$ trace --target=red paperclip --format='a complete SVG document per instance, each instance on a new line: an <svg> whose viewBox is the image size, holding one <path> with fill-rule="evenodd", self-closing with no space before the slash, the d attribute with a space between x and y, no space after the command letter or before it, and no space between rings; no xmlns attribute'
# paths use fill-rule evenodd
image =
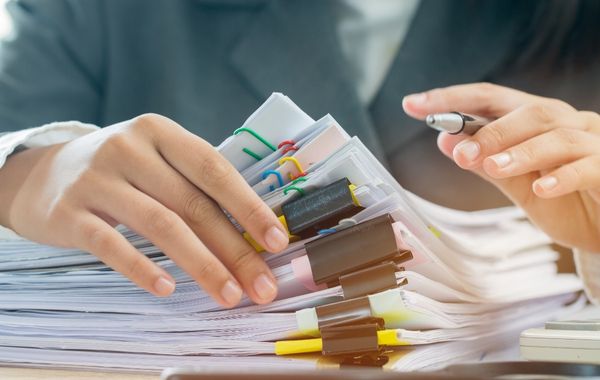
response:
<svg viewBox="0 0 600 380"><path fill-rule="evenodd" d="M295 146L295 142L292 140L284 140L278 145L278 149L280 149L285 146L287 145L287 147L282 151L282 155L283 155L290 151L296 151L299 149Z"/></svg>
<svg viewBox="0 0 600 380"><path fill-rule="evenodd" d="M288 145L293 145L296 143L292 140L285 140L281 142L277 147L279 149L281 149L283 146Z"/></svg>

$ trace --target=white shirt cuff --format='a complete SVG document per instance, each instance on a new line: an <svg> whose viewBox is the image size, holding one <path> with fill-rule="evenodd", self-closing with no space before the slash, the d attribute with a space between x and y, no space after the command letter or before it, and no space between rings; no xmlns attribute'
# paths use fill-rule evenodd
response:
<svg viewBox="0 0 600 380"><path fill-rule="evenodd" d="M4 165L8 156L14 152L17 147L24 146L27 148L39 147L62 143L66 142L98 130L97 126L76 121L66 121L64 122L56 122L44 125L39 127L27 129L0 135L0 168Z"/></svg>
<svg viewBox="0 0 600 380"><path fill-rule="evenodd" d="M577 271L584 283L584 289L589 300L596 305L600 305L600 254L596 253L592 253L574 250L574 259Z"/></svg>

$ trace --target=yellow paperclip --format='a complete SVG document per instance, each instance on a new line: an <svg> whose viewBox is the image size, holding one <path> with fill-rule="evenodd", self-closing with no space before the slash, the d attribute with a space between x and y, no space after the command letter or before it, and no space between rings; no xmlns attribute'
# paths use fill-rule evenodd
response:
<svg viewBox="0 0 600 380"><path fill-rule="evenodd" d="M283 157L277 162L280 166L284 163L289 161L293 163L296 167L299 172L300 173L296 176L292 176L290 172L289 176L292 181L293 180L299 178L297 177L302 177L306 175L306 174L303 170L301 165L298 160L294 157Z"/></svg>

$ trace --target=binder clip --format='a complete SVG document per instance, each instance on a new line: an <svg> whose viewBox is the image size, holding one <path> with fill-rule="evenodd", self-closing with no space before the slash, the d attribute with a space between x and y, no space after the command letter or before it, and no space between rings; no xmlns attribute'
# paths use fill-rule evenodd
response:
<svg viewBox="0 0 600 380"><path fill-rule="evenodd" d="M399 264L411 259L413 254L409 251L399 249L393 227L393 219L387 214L353 226L305 244L306 258L311 269L313 282L318 285L325 284L329 287L341 285L345 300L318 306L315 309L320 339L309 339L310 343L305 343L309 349L301 345L294 347L294 341L276 342L276 352L281 355L293 353L318 351L342 365L361 366L383 366L389 360L385 353L386 347L399 345L396 329L386 330L384 319L373 315L369 295L398 287L407 284L407 279L396 280L396 271L400 269Z"/></svg>
<svg viewBox="0 0 600 380"><path fill-rule="evenodd" d="M352 191L352 185L346 177L331 184L307 194L300 198L287 203L282 206L282 212L285 217L290 233L303 238L307 238L316 235L320 231L329 229L333 226L337 225L340 220L353 216L363 209L358 203Z"/></svg>
<svg viewBox="0 0 600 380"><path fill-rule="evenodd" d="M312 274L313 280L316 285L325 284L329 287L340 285L343 290L345 299L355 298L397 287L398 285L395 274L398 269L398 265L412 259L412 253L407 250L400 251L397 246L395 233L392 226L393 220L390 215L386 214L307 243L305 247Z"/></svg>
<svg viewBox="0 0 600 380"><path fill-rule="evenodd" d="M315 283L319 284L326 283L329 287L339 284L343 291L345 300L316 307L319 329L322 340L322 355L338 358L341 365L382 367L390 359L384 355L384 347L379 345L380 334L385 333L383 319L372 316L368 295L406 284L406 280L398 284L395 273L399 264L412 258L411 251L398 251L395 235L392 227L393 219L387 214L313 241L305 245Z"/></svg>
<svg viewBox="0 0 600 380"><path fill-rule="evenodd" d="M322 340L322 355L327 356L334 357L339 361L341 365L350 366L359 366L380 367L386 364L389 360L388 356L383 355L384 351L379 345L378 340L378 334L383 328L383 320L379 318L368 317L361 320L356 320L348 322L341 322L337 324L326 326L320 329Z"/></svg>
<svg viewBox="0 0 600 380"><path fill-rule="evenodd" d="M367 297L362 297L358 299L344 301L322 306L316 308L319 321L319 326L322 342L322 355L333 357L343 365L364 366L382 366L387 363L388 357L384 355L384 348L379 345L379 334L384 328L384 319L371 316L369 301Z"/></svg>

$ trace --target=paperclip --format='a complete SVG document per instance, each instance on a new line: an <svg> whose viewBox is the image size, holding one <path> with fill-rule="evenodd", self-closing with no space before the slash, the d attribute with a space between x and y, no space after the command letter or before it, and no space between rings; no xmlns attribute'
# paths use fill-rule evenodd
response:
<svg viewBox="0 0 600 380"><path fill-rule="evenodd" d="M298 192L303 196L305 195L304 190L293 185L287 187L283 190L283 194L286 195L290 190L294 190Z"/></svg>
<svg viewBox="0 0 600 380"><path fill-rule="evenodd" d="M275 175L277 178L279 185L279 187L283 187L284 185L283 179L281 173L278 172L274 170L265 170L267 171L263 172L262 177L263 180L267 178L270 175ZM272 185L270 185L270 191L272 191L276 188Z"/></svg>
<svg viewBox="0 0 600 380"><path fill-rule="evenodd" d="M320 235L325 235L337 232L337 230L333 228L330 228L326 229L322 229L317 232Z"/></svg>
<svg viewBox="0 0 600 380"><path fill-rule="evenodd" d="M277 151L277 148L271 144L265 139L253 130L249 128L244 127L240 127L233 132L234 136L242 132L247 132L251 134L254 137L265 145L270 149L273 151Z"/></svg>
<svg viewBox="0 0 600 380"><path fill-rule="evenodd" d="M307 181L307 178L303 177L301 177L294 179L290 184L290 185L294 185L300 182L304 182Z"/></svg>
<svg viewBox="0 0 600 380"><path fill-rule="evenodd" d="M253 130L249 128L244 127L240 127L233 132L234 136L242 132L246 132L251 134L254 137L261 142L266 146L273 151L277 151L277 148L271 144L265 139ZM258 161L262 160L262 157L251 150L247 148L243 148L242 151L254 158Z"/></svg>
<svg viewBox="0 0 600 380"><path fill-rule="evenodd" d="M281 149L283 146L288 145L293 145L296 143L292 140L285 140L281 142L277 147L279 149Z"/></svg>
<svg viewBox="0 0 600 380"><path fill-rule="evenodd" d="M296 151L299 149L295 146L295 142L292 140L284 140L279 144L277 148L280 149L284 146L288 145L287 146L281 153L283 155L290 151Z"/></svg>
<svg viewBox="0 0 600 380"><path fill-rule="evenodd" d="M300 177L295 179L289 184L289 186L285 188L283 192L285 196L289 192L289 188L293 187L293 190L295 190L299 192L303 197L304 193L303 189L299 188L295 186L294 185L300 182L304 182L308 180L304 177Z"/></svg>
<svg viewBox="0 0 600 380"><path fill-rule="evenodd" d="M300 177L302 177L306 175L306 174L303 170L298 160L294 157L283 157L278 162L280 166L284 163L288 161L293 162L299 172L300 173L296 176L292 176L290 173L289 175L291 180L294 180Z"/></svg>
<svg viewBox="0 0 600 380"><path fill-rule="evenodd" d="M262 160L262 157L257 154L249 149L247 148L243 148L242 151L254 158L258 161Z"/></svg>

